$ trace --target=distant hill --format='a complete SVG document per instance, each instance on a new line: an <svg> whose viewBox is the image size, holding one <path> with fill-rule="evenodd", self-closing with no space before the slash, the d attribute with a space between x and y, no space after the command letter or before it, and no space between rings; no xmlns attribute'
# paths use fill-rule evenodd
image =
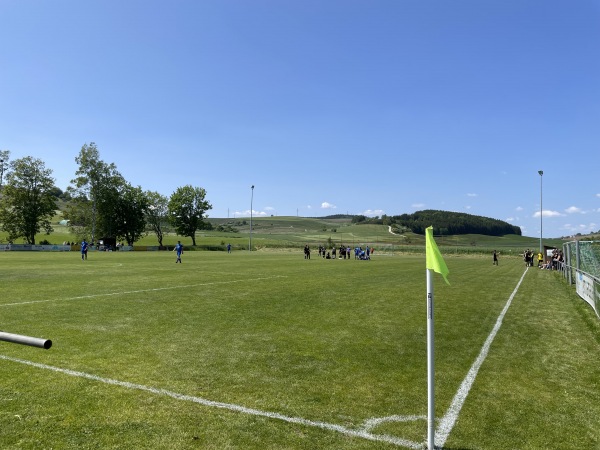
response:
<svg viewBox="0 0 600 450"><path fill-rule="evenodd" d="M517 235L521 236L521 228L497 219L463 213L435 210L423 210L410 214L406 214L390 217L390 222L398 226L408 229L417 234L424 234L427 227L433 226L435 235L449 235L476 234L492 236Z"/></svg>

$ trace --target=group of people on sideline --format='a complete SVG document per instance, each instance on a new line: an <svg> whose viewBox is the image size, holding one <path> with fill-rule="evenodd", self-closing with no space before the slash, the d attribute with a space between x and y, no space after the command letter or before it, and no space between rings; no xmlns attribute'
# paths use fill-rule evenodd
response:
<svg viewBox="0 0 600 450"><path fill-rule="evenodd" d="M543 269L552 270L561 270L563 266L564 262L564 256L562 250L554 249L551 258L544 262L539 267Z"/></svg>
<svg viewBox="0 0 600 450"><path fill-rule="evenodd" d="M534 251L529 249L526 249L523 254L524 262L526 263L526 267L533 267L534 265L534 261L536 260L538 261L538 265L540 264L539 260L543 261L543 255L541 252L536 255L538 256L534 256Z"/></svg>
<svg viewBox="0 0 600 450"><path fill-rule="evenodd" d="M319 257L326 259L351 259L352 249L348 246L341 245L339 247L333 246L330 251L324 246L318 246ZM361 246L354 248L354 259L361 260L369 260L374 253L374 249L368 246L363 250ZM309 246L307 243L304 248L304 259L310 259L311 251Z"/></svg>
<svg viewBox="0 0 600 450"><path fill-rule="evenodd" d="M542 252L535 253L533 250L528 249L523 252L523 257L527 267L533 267L537 262L537 267L541 269L554 270L559 270L564 262L564 256L562 250L554 249L552 252L552 256L548 258L545 258Z"/></svg>

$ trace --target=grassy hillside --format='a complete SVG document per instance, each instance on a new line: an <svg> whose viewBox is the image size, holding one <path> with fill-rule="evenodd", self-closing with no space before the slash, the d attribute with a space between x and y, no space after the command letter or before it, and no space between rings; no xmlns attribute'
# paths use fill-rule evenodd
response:
<svg viewBox="0 0 600 450"><path fill-rule="evenodd" d="M353 247L369 245L382 252L422 252L424 245L424 236L408 232L401 234L392 234L388 226L368 224L353 224L349 218L340 219L295 217L280 217L253 217L252 246L255 250L276 249L301 249L306 243L312 247L335 244ZM499 237L479 235L458 235L454 236L436 236L437 243L445 252L460 253L488 253L495 248L505 255L518 254L527 248L539 249L539 238L509 235ZM210 218L209 221L215 229L220 225L231 231L198 231L196 235L197 244L200 248L223 249L229 243L237 250L248 249L250 238L250 218L229 219L225 218ZM46 240L53 244L61 244L66 241L76 241L76 237L70 233L68 227L59 223L63 218L61 211L58 211L52 221L54 232L50 235L39 234L36 238L36 244ZM191 245L191 239L172 234L166 234L163 244L174 245L179 239L186 245ZM149 234L136 243L137 246L157 246L158 242L154 234ZM543 239L544 245L561 247L563 241L559 239ZM6 242L6 233L0 232L0 243ZM14 243L24 243L20 240Z"/></svg>

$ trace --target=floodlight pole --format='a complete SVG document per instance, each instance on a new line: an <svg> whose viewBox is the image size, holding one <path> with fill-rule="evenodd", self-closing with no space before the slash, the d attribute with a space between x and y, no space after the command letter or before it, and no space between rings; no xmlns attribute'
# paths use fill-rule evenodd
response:
<svg viewBox="0 0 600 450"><path fill-rule="evenodd" d="M251 207L250 211L251 215L250 220L250 226L249 245L249 251L252 251L252 228L253 208L253 195L254 185L252 185L251 188Z"/></svg>
<svg viewBox="0 0 600 450"><path fill-rule="evenodd" d="M544 254L543 253L543 241L542 243L543 235L543 216L542 199L543 201L542 194L542 187L543 171L539 169L538 173L540 176L540 253Z"/></svg>

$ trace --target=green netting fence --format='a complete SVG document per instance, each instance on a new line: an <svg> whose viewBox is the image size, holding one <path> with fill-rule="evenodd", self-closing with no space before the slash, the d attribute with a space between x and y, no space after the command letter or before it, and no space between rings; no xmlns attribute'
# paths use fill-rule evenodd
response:
<svg viewBox="0 0 600 450"><path fill-rule="evenodd" d="M565 260L562 268L564 276L570 284L575 284L578 295L592 306L592 307L600 319L600 242L594 241L574 241L563 244L563 252Z"/></svg>

